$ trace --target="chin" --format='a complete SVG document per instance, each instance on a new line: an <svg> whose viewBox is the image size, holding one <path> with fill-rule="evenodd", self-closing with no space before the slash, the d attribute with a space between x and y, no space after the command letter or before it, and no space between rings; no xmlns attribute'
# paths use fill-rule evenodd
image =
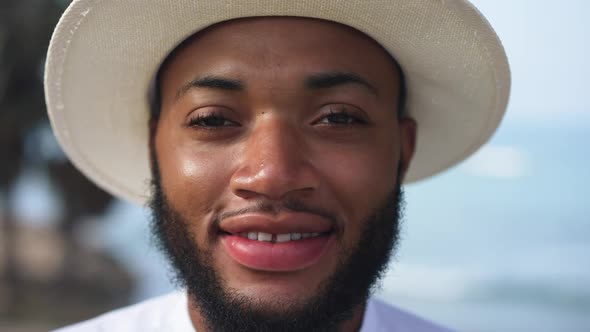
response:
<svg viewBox="0 0 590 332"><path fill-rule="evenodd" d="M303 282L295 281L282 280L272 280L250 285L242 285L236 293L240 293L245 296L263 299L266 298L272 299L277 297L282 298L290 298L295 299L311 297L314 293L315 295L319 289L319 285L313 286L304 284Z"/></svg>
<svg viewBox="0 0 590 332"><path fill-rule="evenodd" d="M306 304L313 302L313 297L317 292L302 293L301 290L294 290L282 287L271 287L249 287L238 291L230 292L234 295L251 304L252 307L264 312L271 313L281 314L286 312L290 312L302 310L308 305Z"/></svg>

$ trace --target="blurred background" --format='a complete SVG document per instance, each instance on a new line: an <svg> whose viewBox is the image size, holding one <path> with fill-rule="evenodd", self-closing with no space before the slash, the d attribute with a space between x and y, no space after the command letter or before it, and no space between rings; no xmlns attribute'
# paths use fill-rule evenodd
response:
<svg viewBox="0 0 590 332"><path fill-rule="evenodd" d="M512 68L514 89L507 115L494 138L470 159L448 172L406 188L407 207L402 244L378 295L386 301L461 331L504 332L535 331L590 331L590 105L589 94L590 60L590 3L583 0L474 0L474 4L485 14L504 42ZM88 182L64 157L51 132L45 112L42 81L45 52L54 26L69 0L0 0L0 331L19 332L44 331L68 324L171 290L166 263L150 243L146 210L112 198Z"/></svg>

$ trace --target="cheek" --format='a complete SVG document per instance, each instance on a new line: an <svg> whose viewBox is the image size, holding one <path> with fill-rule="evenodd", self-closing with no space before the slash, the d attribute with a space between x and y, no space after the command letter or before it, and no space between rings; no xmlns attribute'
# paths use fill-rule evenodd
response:
<svg viewBox="0 0 590 332"><path fill-rule="evenodd" d="M228 165L227 154L201 151L195 144L190 142L185 144L169 145L174 148L158 148L158 155L163 189L170 203L192 226L197 228L198 234L203 234L217 202L227 187L228 172L226 165Z"/></svg>
<svg viewBox="0 0 590 332"><path fill-rule="evenodd" d="M397 178L397 170L399 150L394 144L388 144L381 147L374 147L345 151L336 151L323 153L318 166L322 171L331 195L337 199L339 207L343 213L348 228L361 229L361 224L383 201L395 187Z"/></svg>

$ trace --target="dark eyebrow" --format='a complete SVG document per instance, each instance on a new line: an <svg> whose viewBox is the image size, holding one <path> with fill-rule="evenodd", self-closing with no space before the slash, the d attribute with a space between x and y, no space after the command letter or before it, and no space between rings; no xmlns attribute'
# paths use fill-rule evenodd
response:
<svg viewBox="0 0 590 332"><path fill-rule="evenodd" d="M322 73L314 74L308 77L305 81L305 86L310 89L321 89L330 88L343 85L352 84L356 84L364 87L374 94L378 96L378 91L376 87L375 87L366 80L360 76L354 73L344 72L328 72Z"/></svg>
<svg viewBox="0 0 590 332"><path fill-rule="evenodd" d="M203 88L223 90L230 91L243 91L245 88L244 84L241 81L222 77L214 76L205 76L205 77L193 79L193 80L183 85L178 91L175 98L177 100L185 94L190 90L194 88Z"/></svg>

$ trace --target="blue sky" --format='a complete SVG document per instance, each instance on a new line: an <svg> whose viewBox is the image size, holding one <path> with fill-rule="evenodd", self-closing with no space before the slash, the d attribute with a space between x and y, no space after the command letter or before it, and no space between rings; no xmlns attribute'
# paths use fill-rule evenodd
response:
<svg viewBox="0 0 590 332"><path fill-rule="evenodd" d="M513 77L513 86L510 113L515 118L527 117L540 118L544 121L551 121L559 115L574 121L582 116L587 122L590 103L586 97L590 72L590 66L587 62L590 57L590 27L587 20L590 12L590 3L582 0L541 1L529 0L477 0L473 2L488 19L503 41L511 64Z"/></svg>

